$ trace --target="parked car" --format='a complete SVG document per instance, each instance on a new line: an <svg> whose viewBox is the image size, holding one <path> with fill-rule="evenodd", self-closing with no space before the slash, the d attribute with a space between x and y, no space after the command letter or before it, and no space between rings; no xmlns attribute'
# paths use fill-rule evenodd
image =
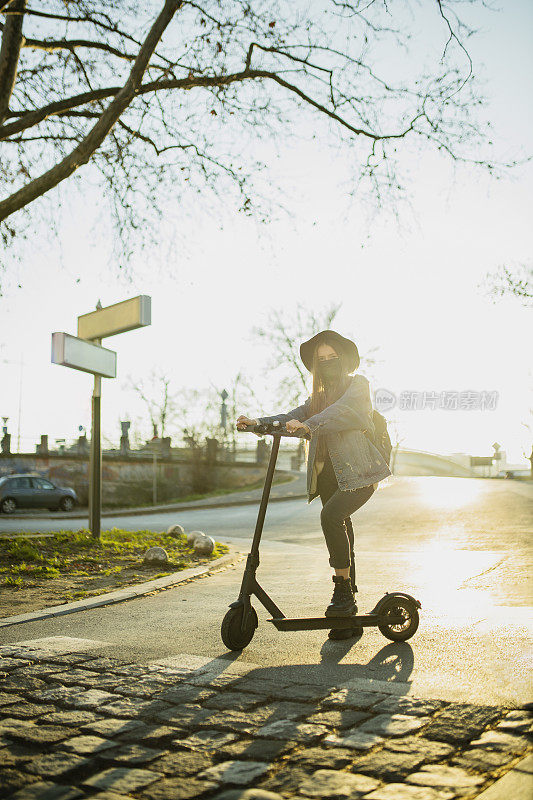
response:
<svg viewBox="0 0 533 800"><path fill-rule="evenodd" d="M0 511L7 514L12 513L18 508L46 508L52 511L60 509L64 511L71 511L78 501L75 491L71 488L61 487L43 477L32 475L12 475L0 477Z"/></svg>

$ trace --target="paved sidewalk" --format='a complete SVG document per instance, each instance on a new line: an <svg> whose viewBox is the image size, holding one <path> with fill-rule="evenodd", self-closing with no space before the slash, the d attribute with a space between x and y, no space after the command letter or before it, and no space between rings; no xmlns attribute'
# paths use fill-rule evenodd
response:
<svg viewBox="0 0 533 800"><path fill-rule="evenodd" d="M214 508L247 504L258 504L261 498L263 487L252 490L242 490L188 502L180 502L160 505L108 510L102 512L102 518L110 517L144 515L152 513L177 512L188 510L207 508ZM269 498L269 502L273 501L306 497L306 473L299 471L283 471L290 476L290 480L272 486ZM56 519L60 520L75 519L87 519L87 511L78 511L73 512L37 513L20 513L9 515L1 515L0 519L10 519L14 520L25 519ZM9 533L0 533L0 535L13 536Z"/></svg>
<svg viewBox="0 0 533 800"><path fill-rule="evenodd" d="M0 796L17 800L117 800L128 797L143 800L190 800L201 797L225 800L268 800L316 798L382 800L451 800L456 797L512 800L531 795L531 710L457 703L357 690L353 688L276 679L272 669L268 677L260 666L239 662L235 654L213 659L183 655L148 664L124 663L97 650L103 643L61 637L0 646Z"/></svg>

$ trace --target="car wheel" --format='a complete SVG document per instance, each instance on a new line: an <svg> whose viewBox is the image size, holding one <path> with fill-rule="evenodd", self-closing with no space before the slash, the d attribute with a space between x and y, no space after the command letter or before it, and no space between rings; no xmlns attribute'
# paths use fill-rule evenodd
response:
<svg viewBox="0 0 533 800"><path fill-rule="evenodd" d="M67 496L62 498L60 502L60 506L61 510L66 512L71 511L74 507L74 501L72 497Z"/></svg>
<svg viewBox="0 0 533 800"><path fill-rule="evenodd" d="M2 513L9 514L13 513L17 507L16 501L12 498L7 497L3 499L0 504L0 508Z"/></svg>

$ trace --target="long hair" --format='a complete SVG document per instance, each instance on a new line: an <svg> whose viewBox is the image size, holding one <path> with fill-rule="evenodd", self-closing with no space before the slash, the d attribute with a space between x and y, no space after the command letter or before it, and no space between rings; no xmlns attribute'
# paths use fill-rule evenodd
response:
<svg viewBox="0 0 533 800"><path fill-rule="evenodd" d="M349 367L345 353L335 351L341 360L341 366L342 368L340 378L333 384L326 386L320 375L318 355L318 344L313 352L312 371L313 381L312 385L311 404L311 415L318 413L341 397L347 389L351 381L351 377L348 373ZM319 435L317 449L317 460L323 460L326 458L328 452L324 437ZM306 441L306 451L308 452L309 441Z"/></svg>

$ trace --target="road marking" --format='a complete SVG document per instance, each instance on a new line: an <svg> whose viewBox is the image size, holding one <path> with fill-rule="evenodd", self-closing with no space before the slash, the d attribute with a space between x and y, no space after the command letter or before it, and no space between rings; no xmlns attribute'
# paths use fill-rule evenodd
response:
<svg viewBox="0 0 533 800"><path fill-rule="evenodd" d="M258 664L248 662L244 663L237 662L231 658L213 657L207 657L183 653L161 659L152 660L145 666L161 666L185 669L200 674L212 673L217 674L224 672L228 674L243 675L261 668ZM3 648L24 647L31 651L56 654L77 653L114 645L110 642L105 641L63 636L52 636L43 638L18 641L0 647L0 656Z"/></svg>
<svg viewBox="0 0 533 800"><path fill-rule="evenodd" d="M244 675L254 670L261 669L260 665L249 662L237 662L231 658L213 657L205 657L182 653L162 659L158 659L150 662L150 666L162 666L187 669L195 672L204 674L209 673L221 674L223 671L227 674Z"/></svg>
<svg viewBox="0 0 533 800"><path fill-rule="evenodd" d="M61 636L52 636L43 638L18 641L9 645L10 647L17 646L27 647L29 649L52 651L57 654L62 653L70 653L81 652L105 646L109 646L110 642L89 639Z"/></svg>

